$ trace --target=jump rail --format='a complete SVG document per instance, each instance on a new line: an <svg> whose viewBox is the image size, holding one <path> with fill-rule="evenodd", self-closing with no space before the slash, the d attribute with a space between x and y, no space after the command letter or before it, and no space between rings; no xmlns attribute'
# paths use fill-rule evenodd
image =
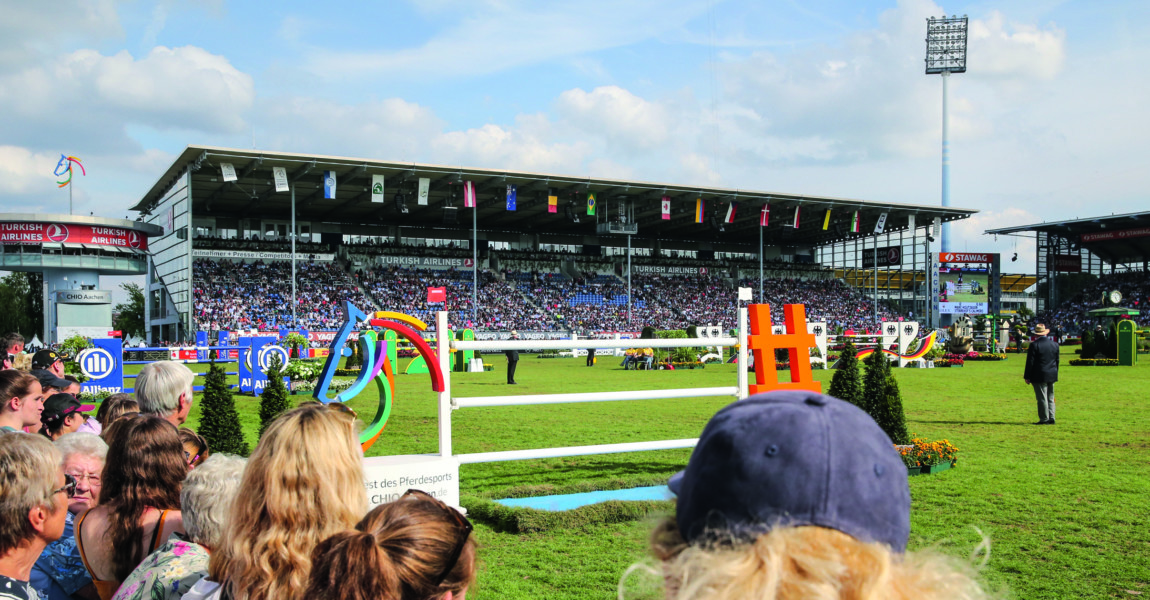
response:
<svg viewBox="0 0 1150 600"><path fill-rule="evenodd" d="M738 314L738 337L595 340L590 339L568 340L518 340L458 341L447 338L444 332L448 331L448 312L437 312L437 355L443 375L444 387L438 399L439 456L452 457L452 411L465 408L542 404L550 404L721 396L733 396L737 399L748 396L748 374L744 366L747 362L748 313L746 307L740 307ZM548 350L633 348L728 347L737 346L739 366L736 386L633 391L456 398L452 396L450 363L452 350ZM455 455L461 464L646 451L695 447L697 439L653 441L490 452Z"/></svg>

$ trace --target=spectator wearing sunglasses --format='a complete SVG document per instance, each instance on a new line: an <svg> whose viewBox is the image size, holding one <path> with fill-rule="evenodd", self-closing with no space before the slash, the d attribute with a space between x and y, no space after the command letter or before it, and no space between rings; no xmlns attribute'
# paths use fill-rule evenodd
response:
<svg viewBox="0 0 1150 600"><path fill-rule="evenodd" d="M315 550L311 575L306 597L319 600L367 600L379 598L402 598L406 600L463 600L467 589L474 584L476 576L476 543L471 535L472 525L461 513L428 494L418 490L410 490L398 500L375 508L350 531L338 533L321 543Z"/></svg>
<svg viewBox="0 0 1150 600"><path fill-rule="evenodd" d="M362 465L363 454L359 444L354 413L318 403L308 403L281 415L269 425L250 457L219 547L212 550L208 580L199 581L185 596L185 600L226 597L230 600L304 600L312 564L312 554L317 544L336 533L350 529L368 510Z"/></svg>
<svg viewBox="0 0 1150 600"><path fill-rule="evenodd" d="M0 433L0 597L9 600L35 600L39 597L29 583L31 569L47 545L60 537L64 531L69 497L75 490L75 481L64 474L60 452L45 436L17 433Z"/></svg>
<svg viewBox="0 0 1150 600"><path fill-rule="evenodd" d="M30 582L42 600L69 600L74 597L85 598L96 598L96 592L90 576L84 566L75 541L74 530L74 517L93 507L97 504L101 487L101 475L107 452L107 445L98 436L88 433L74 433L62 436L54 443L62 455L64 473L76 480L76 487L69 500L64 532L60 538L48 545L32 569Z"/></svg>
<svg viewBox="0 0 1150 600"><path fill-rule="evenodd" d="M207 440L191 429L187 428L180 428L178 432L182 444L189 469L193 469L203 463L210 456L210 448Z"/></svg>

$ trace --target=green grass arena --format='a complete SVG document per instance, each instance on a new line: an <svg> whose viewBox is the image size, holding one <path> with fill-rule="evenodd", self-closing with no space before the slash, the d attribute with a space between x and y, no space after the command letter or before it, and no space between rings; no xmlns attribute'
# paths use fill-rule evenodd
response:
<svg viewBox="0 0 1150 600"><path fill-rule="evenodd" d="M993 548L981 578L1002 596L1017 598L1129 598L1150 593L1150 370L1150 356L1137 367L1069 367L1073 349L1064 347L1060 381L1056 386L1058 425L1038 427L1033 389L1022 382L1023 355L1000 362L968 362L964 368L896 370L910 431L929 439L948 439L961 450L957 468L936 475L912 477L911 550L931 549L966 562L985 533ZM546 527L516 531L476 519L481 564L478 586L467 596L482 599L613 599L623 571L647 557L646 539L654 523L673 509L668 502L637 509L590 510L564 517ZM460 453L697 437L708 418L731 398L700 398L466 409L453 413L453 447ZM462 465L460 487L463 500L607 489L659 484L686 464L690 450L665 451L467 465ZM453 394L460 396L580 392L735 385L734 365L708 366L705 370L623 371L612 358L601 357L596 367L585 367L583 358L539 358L525 353L517 370L518 387L506 387L503 354L484 355L495 371L452 374ZM387 427L368 455L430 453L437 451L436 398L426 375L398 375L395 405ZM248 443L256 443L258 398L235 395ZM658 577L640 574L627 577L627 598L658 598ZM363 415L378 401L373 385L351 404ZM186 425L195 428L200 415L197 403ZM815 371L826 390L832 371Z"/></svg>

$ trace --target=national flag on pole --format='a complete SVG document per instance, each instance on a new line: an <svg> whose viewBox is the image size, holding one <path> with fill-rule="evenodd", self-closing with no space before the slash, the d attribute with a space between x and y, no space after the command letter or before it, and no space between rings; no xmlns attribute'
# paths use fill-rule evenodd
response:
<svg viewBox="0 0 1150 600"><path fill-rule="evenodd" d="M475 208L476 204L476 191L474 182L470 181L464 181L464 207Z"/></svg>
<svg viewBox="0 0 1150 600"><path fill-rule="evenodd" d="M428 201L430 184L430 178L419 178L418 183L418 190L417 203L420 205L428 205Z"/></svg>
<svg viewBox="0 0 1150 600"><path fill-rule="evenodd" d="M725 223L733 223L735 217L735 213L737 209L737 202L732 201L729 205L724 219Z"/></svg>
<svg viewBox="0 0 1150 600"><path fill-rule="evenodd" d="M661 199L661 208L662 220L671 220L671 199L667 196L663 196Z"/></svg>
<svg viewBox="0 0 1150 600"><path fill-rule="evenodd" d="M701 198L697 198L696 202L695 215L695 223L699 224L703 223L704 219L704 202Z"/></svg>
<svg viewBox="0 0 1150 600"><path fill-rule="evenodd" d="M859 211L854 211L851 221L850 230L851 233L859 233L861 229L861 220Z"/></svg>
<svg viewBox="0 0 1150 600"><path fill-rule="evenodd" d="M879 216L874 232L874 233L878 234L883 233L888 214L889 213L883 212Z"/></svg>
<svg viewBox="0 0 1150 600"><path fill-rule="evenodd" d="M427 303L432 304L445 303L446 299L446 287L427 287Z"/></svg>
<svg viewBox="0 0 1150 600"><path fill-rule="evenodd" d="M825 213L824 221L821 229L825 231L829 229L829 227L832 213L831 209L827 209Z"/></svg>
<svg viewBox="0 0 1150 600"><path fill-rule="evenodd" d="M766 227L769 225L769 221L770 211L769 204L764 204L764 205L761 211L760 220L760 227Z"/></svg>
<svg viewBox="0 0 1150 600"><path fill-rule="evenodd" d="M384 175L376 174L372 174L371 201L373 203L384 203Z"/></svg>
<svg viewBox="0 0 1150 600"><path fill-rule="evenodd" d="M506 190L506 210L511 211L516 211L517 205L517 186L513 184L508 184Z"/></svg>
<svg viewBox="0 0 1150 600"><path fill-rule="evenodd" d="M557 213L557 209L558 197L554 195L548 195L548 213Z"/></svg>
<svg viewBox="0 0 1150 600"><path fill-rule="evenodd" d="M908 227L909 231L914 232L916 228L916 216L912 214L908 216Z"/></svg>
<svg viewBox="0 0 1150 600"><path fill-rule="evenodd" d="M323 185L324 183L324 199L335 199L336 195L336 190L337 180L335 171L330 171L324 171Z"/></svg>
<svg viewBox="0 0 1150 600"><path fill-rule="evenodd" d="M796 229L800 227L800 213L801 207L796 205L794 212L793 219L791 226Z"/></svg>
<svg viewBox="0 0 1150 600"><path fill-rule="evenodd" d="M587 196L587 216L594 216L596 213L596 199L594 193L589 192Z"/></svg>

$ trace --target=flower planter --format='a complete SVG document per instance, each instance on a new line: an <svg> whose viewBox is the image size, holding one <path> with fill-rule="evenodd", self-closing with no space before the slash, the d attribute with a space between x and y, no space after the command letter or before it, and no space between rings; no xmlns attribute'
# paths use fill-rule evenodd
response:
<svg viewBox="0 0 1150 600"><path fill-rule="evenodd" d="M945 462L937 464L928 466L924 466L921 468L923 474L933 474L941 472L950 469L953 465L949 462Z"/></svg>
<svg viewBox="0 0 1150 600"><path fill-rule="evenodd" d="M923 467L919 466L908 466L907 468L908 472L908 476L913 476L922 474Z"/></svg>

